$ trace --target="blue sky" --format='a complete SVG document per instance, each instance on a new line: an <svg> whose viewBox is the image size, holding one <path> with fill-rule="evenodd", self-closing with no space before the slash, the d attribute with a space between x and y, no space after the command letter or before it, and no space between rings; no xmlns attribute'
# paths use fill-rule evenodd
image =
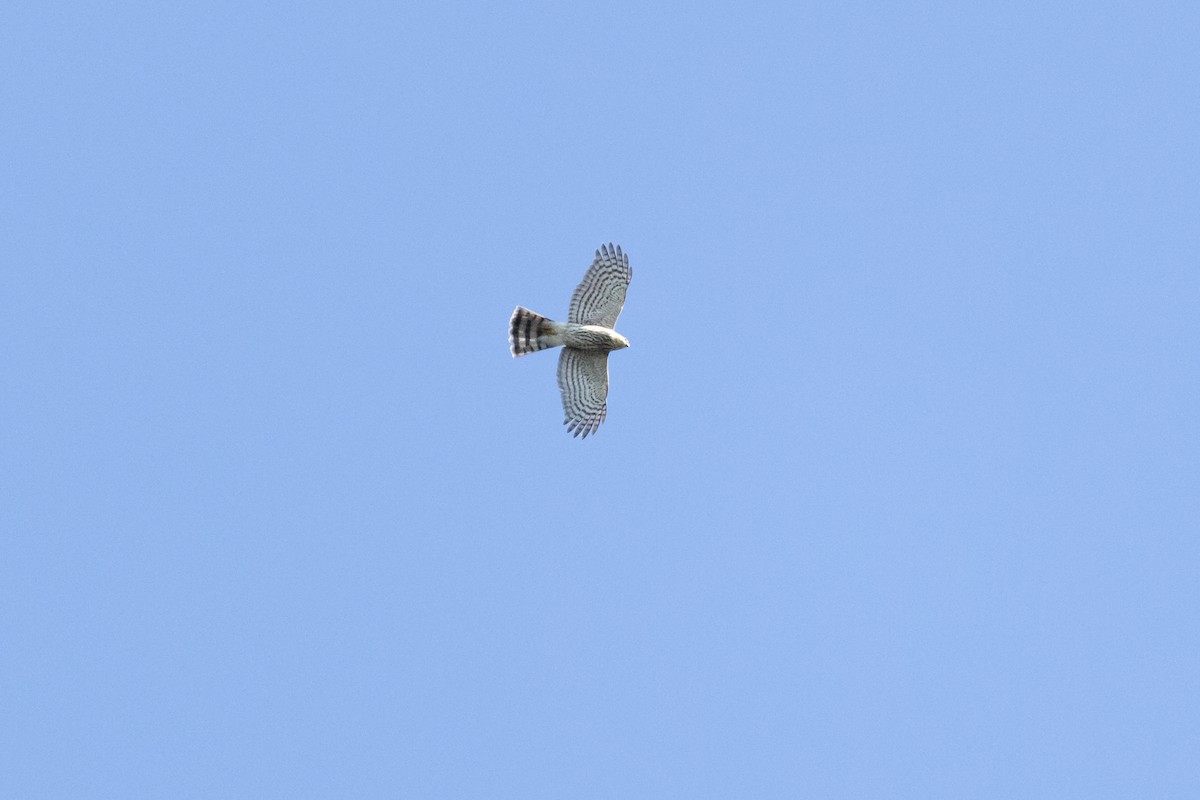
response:
<svg viewBox="0 0 1200 800"><path fill-rule="evenodd" d="M1190 3L899 3L803 4L29 4L0 11L0 213L0 527L0 796L28 798L565 797L1179 797L1200 794L1200 423L1200 148L1200 12ZM633 346L612 356L608 422L585 442L564 433L551 353L511 359L506 321L516 303L560 319L595 247L612 240L629 252L635 274L619 329Z"/></svg>

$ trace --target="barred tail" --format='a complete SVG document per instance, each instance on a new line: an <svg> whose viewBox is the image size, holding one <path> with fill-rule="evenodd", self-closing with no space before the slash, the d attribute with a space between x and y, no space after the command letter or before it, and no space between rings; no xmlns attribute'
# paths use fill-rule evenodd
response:
<svg viewBox="0 0 1200 800"><path fill-rule="evenodd" d="M563 343L558 324L519 305L514 311L510 320L510 345L513 356L518 357L540 350L560 345Z"/></svg>

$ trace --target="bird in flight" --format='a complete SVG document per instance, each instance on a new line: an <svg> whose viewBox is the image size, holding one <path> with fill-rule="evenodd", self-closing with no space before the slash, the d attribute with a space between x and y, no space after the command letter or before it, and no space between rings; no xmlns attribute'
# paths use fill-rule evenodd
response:
<svg viewBox="0 0 1200 800"><path fill-rule="evenodd" d="M594 260L573 294L566 323L556 322L520 306L516 307L510 319L510 344L513 357L517 357L551 347L562 346L558 367L558 383L561 393L567 430L577 437L594 433L606 417L608 387L608 353L628 347L629 341L613 329L622 309L632 274L627 255L610 243L596 251Z"/></svg>

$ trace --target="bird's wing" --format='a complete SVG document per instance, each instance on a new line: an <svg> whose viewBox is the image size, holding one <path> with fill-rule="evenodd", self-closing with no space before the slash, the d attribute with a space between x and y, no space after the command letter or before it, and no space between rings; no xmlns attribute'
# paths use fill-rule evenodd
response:
<svg viewBox="0 0 1200 800"><path fill-rule="evenodd" d="M624 304L627 289L632 277L628 256L622 252L619 246L615 248L610 244L596 251L594 260L573 294L567 320L572 323L597 325L613 329Z"/></svg>
<svg viewBox="0 0 1200 800"><path fill-rule="evenodd" d="M608 391L608 355L607 351L583 350L564 346L560 356L558 368L558 383L562 396L564 411L564 424L568 425L567 430L575 436L582 434L585 438L596 430L606 417L606 399Z"/></svg>

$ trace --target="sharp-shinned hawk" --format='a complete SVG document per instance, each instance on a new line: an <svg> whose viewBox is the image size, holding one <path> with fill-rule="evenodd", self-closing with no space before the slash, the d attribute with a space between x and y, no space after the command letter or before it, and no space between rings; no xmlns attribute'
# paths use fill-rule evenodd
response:
<svg viewBox="0 0 1200 800"><path fill-rule="evenodd" d="M596 251L593 262L572 296L566 323L555 322L518 305L510 318L510 345L514 358L558 345L563 347L558 364L558 383L561 393L567 430L576 436L593 434L606 417L608 386L608 355L610 351L629 347L629 341L613 329L622 309L632 274L627 255L610 244Z"/></svg>

